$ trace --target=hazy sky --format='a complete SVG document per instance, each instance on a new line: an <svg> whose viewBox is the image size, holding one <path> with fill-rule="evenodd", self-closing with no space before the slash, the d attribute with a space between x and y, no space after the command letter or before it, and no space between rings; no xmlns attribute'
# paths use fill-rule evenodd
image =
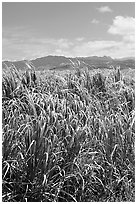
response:
<svg viewBox="0 0 137 204"><path fill-rule="evenodd" d="M52 55L79 56L94 56L92 55L102 56L106 55L115 58L120 57L135 56L135 6L134 2L126 3L122 3L118 2L112 3L105 2L101 3L95 3L91 2L87 3L80 2L76 3L73 2L69 3L65 2L61 3L55 3L53 2L49 3L45 2L41 3L28 3L6 2L2 4L2 57L4 61L6 59L11 60L30 59L43 56Z"/></svg>

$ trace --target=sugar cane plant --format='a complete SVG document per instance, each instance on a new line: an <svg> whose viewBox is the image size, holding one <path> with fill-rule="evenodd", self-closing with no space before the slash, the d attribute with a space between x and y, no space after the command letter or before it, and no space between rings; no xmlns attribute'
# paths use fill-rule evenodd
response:
<svg viewBox="0 0 137 204"><path fill-rule="evenodd" d="M97 202L95 201L104 202L135 201L135 100L134 87L129 83L125 83L125 79L121 74L120 70L113 70L109 77L104 77L100 72L92 76L88 69L81 70L77 67L76 72L67 74L61 76L56 73L49 73L41 78L33 68L22 73L12 66L7 73L3 73L2 90L2 126L3 130L2 141L2 200L8 202Z"/></svg>

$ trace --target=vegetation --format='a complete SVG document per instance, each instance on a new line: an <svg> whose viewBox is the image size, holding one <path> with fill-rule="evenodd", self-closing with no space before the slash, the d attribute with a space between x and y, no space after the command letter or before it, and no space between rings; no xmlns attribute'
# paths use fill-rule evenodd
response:
<svg viewBox="0 0 137 204"><path fill-rule="evenodd" d="M14 202L32 202L36 201L41 202L82 202L110 201L114 202L125 201L135 201L135 125L134 121L135 111L135 105L134 80L126 80L122 75L119 69L113 69L106 78L99 72L93 75L85 68L84 70L77 69L74 73L70 73L60 76L55 73L48 74L42 77L38 76L33 67L31 70L23 73L18 72L15 67L11 67L8 73L3 73L2 90L3 95L2 100L3 141L2 146L3 150L2 165L3 187L3 201Z"/></svg>

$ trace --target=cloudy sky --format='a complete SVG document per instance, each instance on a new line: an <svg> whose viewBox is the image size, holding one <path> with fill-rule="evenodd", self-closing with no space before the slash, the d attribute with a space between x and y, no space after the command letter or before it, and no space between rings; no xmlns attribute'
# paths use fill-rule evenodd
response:
<svg viewBox="0 0 137 204"><path fill-rule="evenodd" d="M125 3L116 2L114 3L102 2L104 3L90 2L86 3L80 2L76 3L72 2L50 3L45 2L41 3L26 3L28 2L20 3L6 2L2 4L2 60L11 60L32 59L38 57L50 55L79 56L94 56L92 55L102 56L106 55L114 58L135 56L135 5L133 2Z"/></svg>

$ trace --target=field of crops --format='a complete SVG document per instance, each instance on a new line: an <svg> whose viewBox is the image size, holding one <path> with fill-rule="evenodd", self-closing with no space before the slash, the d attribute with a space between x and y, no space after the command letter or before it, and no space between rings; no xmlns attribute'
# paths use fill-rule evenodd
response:
<svg viewBox="0 0 137 204"><path fill-rule="evenodd" d="M126 79L119 69L112 69L106 76L99 72L92 74L86 68L82 70L76 69L75 73L57 74L59 73L37 74L34 69L21 73L13 67L7 72L3 73L2 90L2 126L3 130L2 147L2 177L3 175L2 197L3 201L14 202L87 202L107 201L105 202L135 201L135 96L134 89L135 84L134 79Z"/></svg>

